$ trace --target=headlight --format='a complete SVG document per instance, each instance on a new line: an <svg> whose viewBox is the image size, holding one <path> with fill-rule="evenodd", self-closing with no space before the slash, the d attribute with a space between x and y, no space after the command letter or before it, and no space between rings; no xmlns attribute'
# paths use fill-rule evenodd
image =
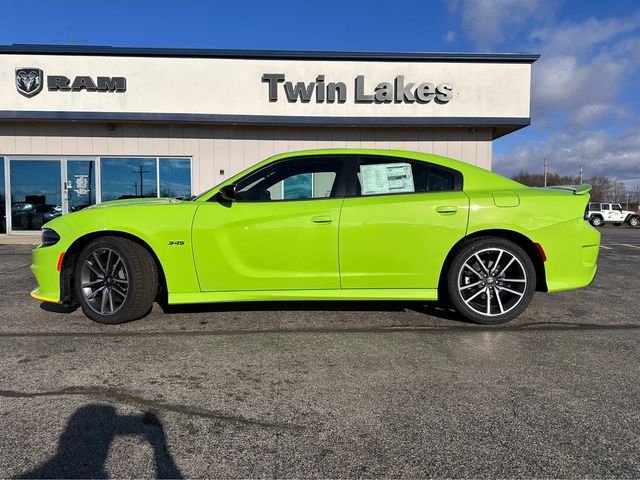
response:
<svg viewBox="0 0 640 480"><path fill-rule="evenodd" d="M60 236L53 230L45 227L42 231L42 246L44 247L51 246L55 244L60 240Z"/></svg>

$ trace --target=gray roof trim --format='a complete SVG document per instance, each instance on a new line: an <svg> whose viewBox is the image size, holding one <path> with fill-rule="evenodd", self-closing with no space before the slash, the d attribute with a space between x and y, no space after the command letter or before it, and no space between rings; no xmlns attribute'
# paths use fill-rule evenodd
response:
<svg viewBox="0 0 640 480"><path fill-rule="evenodd" d="M115 112L32 111L6 111L0 111L0 121L54 121L121 122L187 123L239 125L279 125L328 127L332 126L357 127L406 127L429 126L454 127L494 127L494 139L529 125L530 117L386 117L382 116L370 117L285 116L265 115L248 115L153 113L135 112L131 113Z"/></svg>
<svg viewBox="0 0 640 480"><path fill-rule="evenodd" d="M168 48L150 48L95 46L20 44L0 45L0 54L66 55L85 56L165 57L204 58L260 59L271 60L323 60L346 61L431 62L531 63L536 61L541 55L526 53L456 53L434 52L349 52L327 51L263 50Z"/></svg>
<svg viewBox="0 0 640 480"><path fill-rule="evenodd" d="M121 121L197 123L252 124L288 125L293 124L299 125L348 126L370 125L375 126L410 126L429 125L452 126L488 125L493 126L526 126L530 124L530 117L393 117L383 116L361 117L298 116L270 115L246 115L200 114L125 112L24 111L6 111L0 111L0 119L7 120L57 120L80 121Z"/></svg>

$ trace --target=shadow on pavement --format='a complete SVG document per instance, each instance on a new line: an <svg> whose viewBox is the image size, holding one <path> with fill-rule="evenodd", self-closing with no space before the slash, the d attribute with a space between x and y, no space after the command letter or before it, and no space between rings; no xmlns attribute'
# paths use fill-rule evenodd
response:
<svg viewBox="0 0 640 480"><path fill-rule="evenodd" d="M199 313L273 311L323 311L338 312L342 311L349 312L367 311L376 312L399 312L410 310L442 319L456 321L467 324L471 323L454 310L442 304L435 302L379 301L309 301L301 300L295 301L248 302L212 303L202 304L170 305L163 303L158 303L165 314Z"/></svg>
<svg viewBox="0 0 640 480"><path fill-rule="evenodd" d="M64 305L48 302L43 302L40 304L40 308L45 311L55 313L61 313L65 314L72 313L79 308L77 305Z"/></svg>
<svg viewBox="0 0 640 480"><path fill-rule="evenodd" d="M148 412L141 415L119 415L113 406L101 404L91 404L80 408L71 416L64 431L60 436L55 456L33 470L24 473L16 478L108 478L105 465L112 441L118 436L143 436L152 447L154 452L156 478L183 478L181 473L167 447L164 429L159 419L155 414Z"/></svg>

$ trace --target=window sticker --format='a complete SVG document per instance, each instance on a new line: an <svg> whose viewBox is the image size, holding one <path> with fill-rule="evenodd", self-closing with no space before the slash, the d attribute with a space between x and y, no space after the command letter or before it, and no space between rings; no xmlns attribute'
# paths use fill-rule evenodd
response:
<svg viewBox="0 0 640 480"><path fill-rule="evenodd" d="M367 195L394 193L415 192L412 170L410 163L389 163L385 164L360 165L362 190L361 195Z"/></svg>

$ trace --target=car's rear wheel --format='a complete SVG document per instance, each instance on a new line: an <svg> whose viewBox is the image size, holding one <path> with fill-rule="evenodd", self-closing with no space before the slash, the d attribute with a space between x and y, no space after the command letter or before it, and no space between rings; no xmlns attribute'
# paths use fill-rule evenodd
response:
<svg viewBox="0 0 640 480"><path fill-rule="evenodd" d="M154 259L143 247L132 241L118 237L102 237L92 241L82 250L75 267L75 293L82 309L87 316L96 322L108 324L117 324L140 318L149 312L157 292L158 284L158 274Z"/></svg>
<svg viewBox="0 0 640 480"><path fill-rule="evenodd" d="M511 241L496 237L487 237L472 240L463 245L456 255L448 272L447 283L449 297L454 308L467 319L478 323L489 324L499 324L514 319L524 311L530 302L535 292L536 280L535 268L528 254L520 247Z"/></svg>
<svg viewBox="0 0 640 480"><path fill-rule="evenodd" d="M592 226L597 227L601 226L603 223L603 221L601 217L597 216L593 216L592 218L591 216L590 222Z"/></svg>

